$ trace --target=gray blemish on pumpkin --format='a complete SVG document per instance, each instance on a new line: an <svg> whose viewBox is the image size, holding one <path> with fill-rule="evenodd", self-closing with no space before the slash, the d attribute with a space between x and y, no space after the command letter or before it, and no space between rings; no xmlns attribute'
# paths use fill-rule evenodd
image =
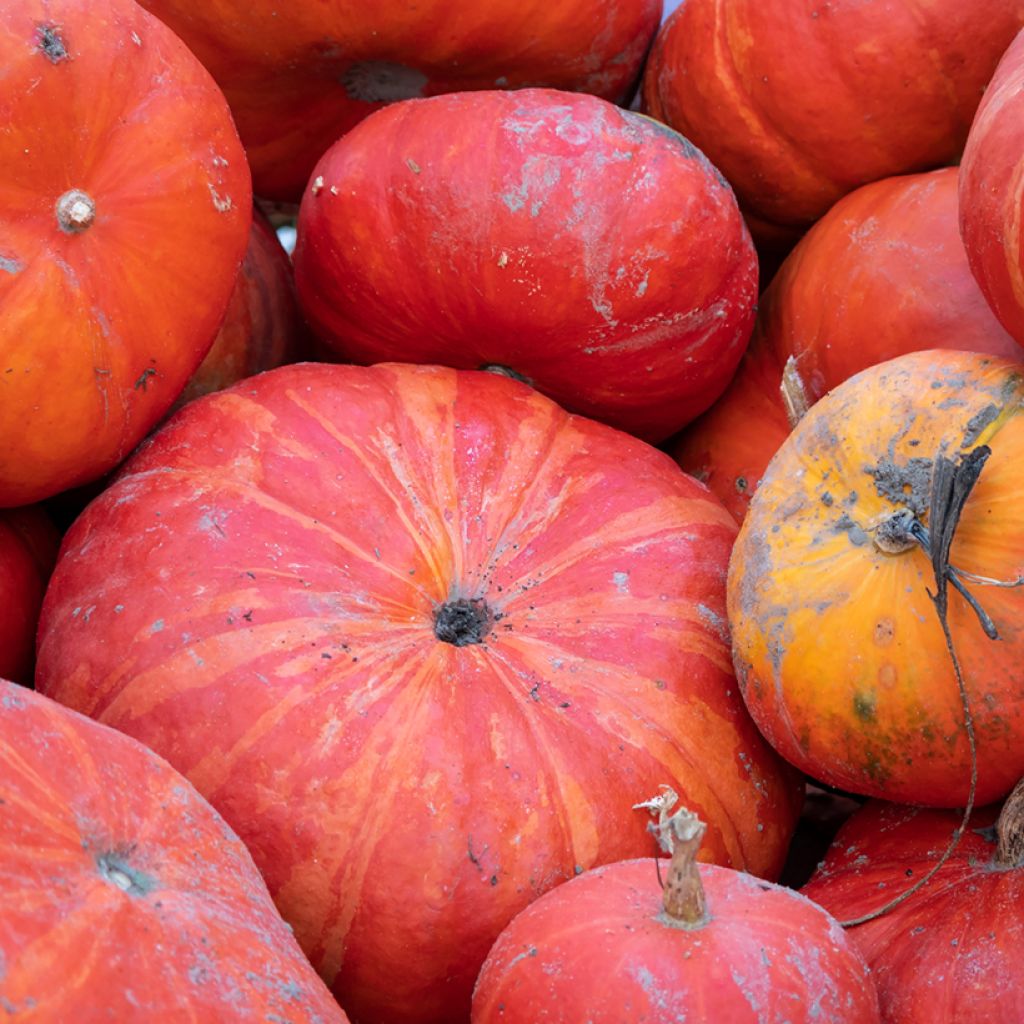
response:
<svg viewBox="0 0 1024 1024"><path fill-rule="evenodd" d="M613 573L612 580L618 592L622 594L629 594L629 572L617 571Z"/></svg>
<svg viewBox="0 0 1024 1024"><path fill-rule="evenodd" d="M528 957L536 957L538 954L538 948L531 946L525 951L519 954L509 962L508 969L510 969L518 962Z"/></svg>
<svg viewBox="0 0 1024 1024"><path fill-rule="evenodd" d="M862 546L868 543L868 536L864 530L847 514L844 512L836 522L835 527L838 532L847 532L850 542L856 546Z"/></svg>
<svg viewBox="0 0 1024 1024"><path fill-rule="evenodd" d="M163 631L165 627L165 620L159 619L153 622L149 631L151 635Z"/></svg>
<svg viewBox="0 0 1024 1024"><path fill-rule="evenodd" d="M0 255L0 270L13 275L18 273L24 269L24 265L19 261L12 257L7 257Z"/></svg>
<svg viewBox="0 0 1024 1024"><path fill-rule="evenodd" d="M658 984L658 980L648 967L641 965L627 967L627 972L646 994L652 1006L663 1013L672 1012L676 1013L675 1020L681 1024L686 1020L685 1005L681 1003L682 993L676 992L670 988ZM659 1019L668 1019L663 1016Z"/></svg>
<svg viewBox="0 0 1024 1024"><path fill-rule="evenodd" d="M402 100L422 97L429 78L422 72L398 63L382 61L367 61L351 64L340 77L341 83L350 99L370 103L388 103Z"/></svg>
<svg viewBox="0 0 1024 1024"><path fill-rule="evenodd" d="M561 180L561 164L544 155L535 155L528 158L523 164L520 184L503 193L500 197L511 212L518 212L530 199L530 216L537 218L551 189Z"/></svg>
<svg viewBox="0 0 1024 1024"><path fill-rule="evenodd" d="M728 644L729 638L728 625L724 617L703 603L697 603L697 614L716 634L719 638Z"/></svg>
<svg viewBox="0 0 1024 1024"><path fill-rule="evenodd" d="M933 466L933 459L923 457L913 457L900 465L892 456L878 460L877 465L865 467L865 471L874 479L876 490L879 496L910 509L919 518L925 514L930 501L930 490Z"/></svg>
<svg viewBox="0 0 1024 1024"><path fill-rule="evenodd" d="M37 49L54 64L71 59L61 34L61 27L53 25L45 25L37 27Z"/></svg>
<svg viewBox="0 0 1024 1024"><path fill-rule="evenodd" d="M998 417L1000 410L996 405L990 403L969 419L965 427L964 438L961 444L961 448L966 448L972 446L980 435L982 431Z"/></svg>

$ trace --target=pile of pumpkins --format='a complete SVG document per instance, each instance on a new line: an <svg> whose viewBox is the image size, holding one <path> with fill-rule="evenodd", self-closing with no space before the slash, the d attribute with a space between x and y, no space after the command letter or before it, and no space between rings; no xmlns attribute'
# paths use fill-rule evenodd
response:
<svg viewBox="0 0 1024 1024"><path fill-rule="evenodd" d="M1024 0L830 0L583 0L353 4L345 0L10 0L0 7L0 1005L14 1020L442 1024L1003 1022L1024 1019L1024 982L1015 959L1024 920L1024 488L1016 469L1024 457ZM295 223L294 255L282 248L275 226Z"/></svg>

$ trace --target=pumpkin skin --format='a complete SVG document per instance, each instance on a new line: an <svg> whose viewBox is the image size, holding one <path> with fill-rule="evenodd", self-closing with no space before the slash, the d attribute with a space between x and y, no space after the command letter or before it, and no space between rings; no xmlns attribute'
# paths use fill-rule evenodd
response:
<svg viewBox="0 0 1024 1024"><path fill-rule="evenodd" d="M348 361L439 363L465 369L506 366L566 407L653 441L662 440L705 409L727 385L752 331L757 283L756 255L730 189L699 152L672 131L597 98L542 90L460 94L398 104L373 115L324 154L301 205L294 265L300 302L313 330ZM395 274L399 265L424 267L417 275ZM452 139L442 150L438 137Z"/></svg>
<svg viewBox="0 0 1024 1024"><path fill-rule="evenodd" d="M34 659L36 626L46 584L56 559L60 538L59 532L42 509L35 505L24 508L0 511L0 610L0 677L23 683L31 683Z"/></svg>
<svg viewBox="0 0 1024 1024"><path fill-rule="evenodd" d="M1024 111L1021 89L1024 84L1024 34L1018 34L1001 60L974 119L963 156L960 191L961 228L971 268L982 290L999 320L1019 342L1024 343L1024 258L1020 222L1020 183L1024 165L1021 122Z"/></svg>
<svg viewBox="0 0 1024 1024"><path fill-rule="evenodd" d="M957 162L980 97L1002 54L1024 22L1024 4L1016 0L933 0L927 4L875 4L852 0L772 0L687 0L660 30L644 73L644 109L686 135L720 168L735 189L756 238L778 241L781 235L794 235L821 217L840 197L861 185L895 175Z"/></svg>
<svg viewBox="0 0 1024 1024"><path fill-rule="evenodd" d="M296 302L291 262L269 220L256 208L254 212L248 247L223 322L211 348L175 403L176 408L202 395L225 388L251 375L297 360L305 345L304 329Z"/></svg>
<svg viewBox="0 0 1024 1024"><path fill-rule="evenodd" d="M81 0L28 0L0 9L0 65L6 70L0 106L0 164L4 169L0 187L0 371L0 507L27 504L98 477L120 462L164 414L210 347L223 315L247 244L252 191L244 154L222 95L206 71L168 29L129 0L111 0L99 5Z"/></svg>
<svg viewBox="0 0 1024 1024"><path fill-rule="evenodd" d="M490 0L485 4L459 0L391 0L385 5L366 5L347 0L290 0L285 18L273 0L214 0L198 5L190 0L144 0L143 4L179 34L207 66L226 93L248 153L258 195L276 200L298 200L317 160L329 146L369 114L392 101L467 90L542 86L593 93L618 103L633 89L659 21L660 0L564 0L557 5L539 0Z"/></svg>
<svg viewBox="0 0 1024 1024"><path fill-rule="evenodd" d="M763 733L782 755L813 777L850 792L939 807L964 805L969 788L970 760L961 700L942 631L927 591L935 589L930 557L917 547L886 555L877 545L893 515L911 509L927 528L932 460L941 451L951 458L985 443L993 452L966 504L950 552L951 565L994 579L1014 579L1024 571L1024 528L1018 469L1024 444L1022 364L974 353L928 351L908 354L866 370L839 386L811 409L772 459L744 520L730 563L728 604L735 665L745 701ZM1001 640L989 641L967 602L951 590L947 617L963 672L978 741L978 802L1001 798L1024 773L1024 711L1019 698L1024 681L1021 655L1024 597L1023 591L967 585L997 625Z"/></svg>
<svg viewBox="0 0 1024 1024"><path fill-rule="evenodd" d="M823 1020L835 1024L877 1024L878 999L865 965L836 921L818 906L793 891L723 867L700 865L711 921L692 931L665 922L654 862L649 857L596 868L545 895L521 912L501 934L483 967L474 994L472 1024L531 1024L542 1021L558 1024L620 1024L624 1021L666 1024L689 1020L735 1024L810 1024Z"/></svg>
<svg viewBox="0 0 1024 1024"><path fill-rule="evenodd" d="M147 443L70 530L43 607L37 677L39 689L151 745L188 777L243 837L307 955L355 1020L441 1022L465 1019L475 974L499 931L531 899L586 867L641 853L649 842L629 803L668 777L710 823L707 858L771 876L780 870L799 805L798 787L749 722L733 682L724 627L724 575L735 526L716 500L661 453L626 435L567 413L530 388L497 375L425 367L298 364L273 370L185 407Z"/></svg>
<svg viewBox="0 0 1024 1024"><path fill-rule="evenodd" d="M0 1003L10 1015L40 1024L158 1021L176 1024L199 1021L240 1022L287 1019L298 1024L343 1024L348 1020L306 960L278 913L245 847L194 789L162 759L134 741L17 685L0 679L0 963Z"/></svg>
<svg viewBox="0 0 1024 1024"><path fill-rule="evenodd" d="M958 229L957 168L945 168L924 174L902 176L866 185L844 197L804 236L762 296L754 336L728 389L712 408L674 440L670 450L683 469L705 482L740 522L768 462L793 427L781 390L784 379L796 388L804 409L861 369L922 348L960 349L1019 359L1023 353L992 314L971 273ZM796 365L785 371L791 357Z"/></svg>
<svg viewBox="0 0 1024 1024"><path fill-rule="evenodd" d="M886 1024L999 1024L1024 1018L1024 986L1020 979L1018 950L1024 934L1024 870L998 864L993 831L997 808L977 810L952 857L923 888L883 917L851 928L848 934L872 969ZM841 830L829 854L803 892L843 920L874 911L900 894L932 867L960 822L960 813L872 802L852 817Z"/></svg>

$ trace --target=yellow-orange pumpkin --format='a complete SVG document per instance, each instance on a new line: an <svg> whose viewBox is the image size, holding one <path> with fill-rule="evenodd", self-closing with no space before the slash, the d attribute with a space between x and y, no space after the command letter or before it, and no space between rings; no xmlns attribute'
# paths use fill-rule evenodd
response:
<svg viewBox="0 0 1024 1024"><path fill-rule="evenodd" d="M956 806L966 801L970 775L970 756L962 703L940 624L928 592L936 588L930 556L908 536L911 528L929 530L933 464L940 454L955 461L982 444L992 453L966 503L948 558L961 572L1011 580L1024 573L1024 485L1019 468L1024 458L1024 365L980 354L932 350L903 356L854 376L814 406L774 457L752 502L732 556L727 597L736 668L746 702L761 729L783 756L815 777L852 791L910 803ZM969 603L950 587L948 620L963 670L979 746L978 801L987 803L1007 793L1024 771L1024 591L983 585L961 577L998 629L999 641L988 639Z"/></svg>

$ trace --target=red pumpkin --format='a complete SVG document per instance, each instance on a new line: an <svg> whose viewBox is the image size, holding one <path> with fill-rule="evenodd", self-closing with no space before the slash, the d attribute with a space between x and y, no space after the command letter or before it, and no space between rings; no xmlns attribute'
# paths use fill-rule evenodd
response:
<svg viewBox="0 0 1024 1024"><path fill-rule="evenodd" d="M627 809L631 795L669 777L710 822L707 858L769 876L779 871L797 812L798 793L745 714L733 683L724 623L724 575L735 528L724 508L662 453L601 425L569 415L532 389L500 376L427 367L297 365L276 369L184 407L139 453L71 528L43 607L37 684L41 690L149 744L185 773L243 837L304 949L350 1013L360 1021L449 1022L465 1018L475 974L500 929L534 897L586 868L643 852L647 840Z"/></svg>
<svg viewBox="0 0 1024 1024"><path fill-rule="evenodd" d="M98 1024L109 1021L212 1022L290 1021L294 1024L343 1024L348 1020L312 969L276 910L246 848L194 789L163 760L134 741L16 685L0 680L0 977L0 1005L11 1018L39 1024Z"/></svg>
<svg viewBox="0 0 1024 1024"><path fill-rule="evenodd" d="M695 853L701 837L702 823L684 811L659 825L672 844L672 862L664 869L664 892L652 858L622 862L595 869L538 899L512 921L496 942L483 967L474 993L472 1024L581 1024L621 1024L625 1021L670 1024L685 1021L730 1024L761 1024L786 1021L790 1024L879 1024L878 998L866 967L839 926L823 909L793 891L726 868L696 864Z"/></svg>
<svg viewBox="0 0 1024 1024"><path fill-rule="evenodd" d="M1018 469L1024 457L1024 364L975 353L932 350L908 354L863 371L814 404L773 458L748 510L731 558L727 598L734 659L745 701L763 733L784 757L813 777L843 790L908 803L958 807L968 800L972 762L964 703L932 596L938 593L934 559L947 559L933 538L951 539L947 562L990 622L992 637L966 597L947 584L948 620L977 739L978 801L1002 798L1024 773L1024 589L986 585L985 580L1012 581L1024 575L1024 486ZM936 468L982 457L990 452L954 526L946 511L948 500L932 508Z"/></svg>
<svg viewBox="0 0 1024 1024"><path fill-rule="evenodd" d="M848 933L867 961L877 985L886 1024L1003 1024L1024 1019L1024 981L1021 977L1018 952L1024 935L1024 840L1020 795L1006 802L996 825L997 807L976 811L952 856L924 887L883 916L851 928ZM803 891L841 919L852 920L874 912L903 893L933 867L960 822L960 812L930 810L873 802L855 815L840 832L825 861Z"/></svg>
<svg viewBox="0 0 1024 1024"><path fill-rule="evenodd" d="M757 280L756 256L730 190L700 153L674 132L596 98L541 90L461 94L395 105L374 115L330 149L318 165L300 211L295 262L299 298L313 329L346 360L440 363L466 369L503 366L567 407L653 441L663 439L704 410L728 384L752 330Z"/></svg>
<svg viewBox="0 0 1024 1024"><path fill-rule="evenodd" d="M1021 197L1021 176L1024 171L1024 130L1021 125L1024 109L1024 32L1013 41L999 65L975 117L963 156L960 192L961 226L971 268L997 317L1016 339L1024 345L1024 252L1020 221Z"/></svg>
<svg viewBox="0 0 1024 1024"><path fill-rule="evenodd" d="M841 196L861 185L890 176L957 162L981 94L1002 53L1024 23L1024 4L1018 0L934 0L928 3L877 4L854 0L729 0L688 0L661 28L646 69L643 88L645 109L691 139L719 167L736 190L756 237L796 234L823 215Z"/></svg>
<svg viewBox="0 0 1024 1024"><path fill-rule="evenodd" d="M253 219L248 247L223 321L212 347L175 403L177 407L202 395L225 388L248 376L297 360L305 342L303 325L297 308L291 262L268 219L256 209Z"/></svg>
<svg viewBox="0 0 1024 1024"><path fill-rule="evenodd" d="M762 296L754 337L729 388L712 408L674 440L670 450L683 469L703 480L740 522L769 461L804 411L827 392L864 368L921 348L950 348L1020 358L1021 350L998 323L972 277L958 230L957 169L946 168L929 173L891 178L862 187L839 201L803 238Z"/></svg>
<svg viewBox="0 0 1024 1024"><path fill-rule="evenodd" d="M289 0L286 12L276 0L203 0L143 0L143 5L176 30L212 72L226 93L253 166L257 194L274 199L298 199L313 167L327 147L372 112L393 101L465 90L543 86L594 93L616 102L625 98L634 84L659 20L660 0L489 0L485 3L462 0L394 0L374 6L345 0Z"/></svg>
<svg viewBox="0 0 1024 1024"><path fill-rule="evenodd" d="M31 682L34 657L36 625L45 587L56 558L60 538L57 530L42 509L31 506L26 508L0 511L0 639L0 677L26 683Z"/></svg>
<svg viewBox="0 0 1024 1024"><path fill-rule="evenodd" d="M129 0L24 0L0 7L0 63L5 73L0 105L0 224L0 381L0 507L26 504L98 477L122 460L168 409L210 347L224 313L245 248L251 213L251 189L244 155L222 95L206 71L167 28Z"/></svg>

